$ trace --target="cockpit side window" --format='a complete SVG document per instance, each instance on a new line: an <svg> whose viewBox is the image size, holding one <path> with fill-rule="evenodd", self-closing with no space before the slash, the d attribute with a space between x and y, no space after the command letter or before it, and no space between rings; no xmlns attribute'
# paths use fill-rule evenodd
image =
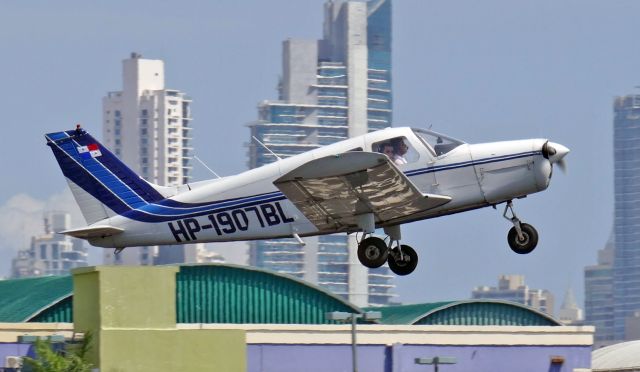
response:
<svg viewBox="0 0 640 372"><path fill-rule="evenodd" d="M401 166L405 164L409 164L415 162L419 159L419 153L412 147L410 142L404 137L397 137L390 139L377 142L372 145L372 150L387 155L396 165Z"/></svg>
<svg viewBox="0 0 640 372"><path fill-rule="evenodd" d="M414 133L429 147L433 150L436 156L441 156L446 154L464 143L464 142L433 132L421 130L414 129Z"/></svg>

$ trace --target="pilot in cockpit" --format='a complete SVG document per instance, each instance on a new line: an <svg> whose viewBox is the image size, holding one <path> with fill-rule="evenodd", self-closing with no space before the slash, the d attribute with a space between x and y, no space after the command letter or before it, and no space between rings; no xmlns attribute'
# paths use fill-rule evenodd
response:
<svg viewBox="0 0 640 372"><path fill-rule="evenodd" d="M404 142L403 138L396 138L391 140L391 144L394 150L394 155L393 160L395 165L402 165L407 164L407 159L406 161L405 155L409 149L405 142Z"/></svg>

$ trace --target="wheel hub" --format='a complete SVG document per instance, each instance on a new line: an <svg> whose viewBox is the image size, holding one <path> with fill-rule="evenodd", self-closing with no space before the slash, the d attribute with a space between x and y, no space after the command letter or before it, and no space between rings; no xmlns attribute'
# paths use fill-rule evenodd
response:
<svg viewBox="0 0 640 372"><path fill-rule="evenodd" d="M379 257L380 257L380 252L378 248L375 246L371 245L365 248L365 256L369 259L375 259Z"/></svg>
<svg viewBox="0 0 640 372"><path fill-rule="evenodd" d="M528 244L529 242L529 236L526 232L522 232L522 239L517 238L517 240L518 244L524 246Z"/></svg>

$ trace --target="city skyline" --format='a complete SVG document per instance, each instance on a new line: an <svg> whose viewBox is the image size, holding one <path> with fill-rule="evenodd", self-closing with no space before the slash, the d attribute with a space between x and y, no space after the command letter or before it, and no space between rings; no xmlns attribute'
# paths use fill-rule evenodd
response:
<svg viewBox="0 0 640 372"><path fill-rule="evenodd" d="M392 122L392 37L391 32L392 0L372 0L365 2L325 1L324 6L323 34L321 39L306 39L290 38L282 42L282 73L278 86L278 100L264 100L258 104L258 120L249 124L251 137L258 139L249 144L249 167L254 168L276 161L276 156L282 159L356 136L391 126ZM386 305L395 300L394 276L387 267L369 269L360 264L357 258L358 245L355 236L335 235L304 238L304 247L292 238L250 242L249 264L289 274L326 288L359 306Z"/></svg>
<svg viewBox="0 0 640 372"><path fill-rule="evenodd" d="M632 49L633 19L640 6L628 1L606 4L591 2L556 4L552 2L513 4L497 1L455 4L404 1L394 5L394 37L394 122L436 129L471 142L516 138L547 137L571 147L568 175L556 172L550 191L515 203L522 220L535 223L542 235L539 250L529 257L512 257L504 239L509 226L496 211L488 209L452 217L407 225L406 236L422 254L416 275L396 281L401 300L409 302L462 298L471 286L490 281L500 272L517 272L525 274L531 286L561 293L570 281L582 303L582 268L595 262L596 251L605 245L612 223L611 96L630 94L638 79L634 75L640 56ZM7 258L19 242L12 231L21 229L19 219L26 215L22 226L29 226L30 213L44 203L57 204L61 198L49 198L67 187L56 166L48 157L42 134L51 130L71 129L77 121L96 134L100 124L99 97L118 87L117 61L132 51L167 61L169 84L189 92L202 106L198 107L199 133L193 140L199 157L220 174L228 175L244 171L246 130L242 125L255 117L255 102L272 96L279 64L279 42L289 37L316 37L323 2L276 1L253 4L255 15L247 15L242 6L223 2L213 5L196 2L177 11L159 4L142 23L159 27L168 20L173 29L145 33L136 16L150 10L143 5L132 5L129 13L120 19L116 5L86 6L79 2L69 2L70 6L30 8L14 3L3 15L3 39L12 58L0 62L0 69L6 73L7 89L1 94L8 109L7 128L20 134L20 139L3 147L1 168L15 176L5 179L0 200L2 235L12 246L1 247ZM20 170L12 156L25 151L32 166ZM196 180L210 177L204 169L194 169ZM453 277L446 287L435 285L445 276ZM48 98L40 102L32 98L35 91ZM120 27L112 29L110 20L117 19ZM601 196L584 201L586 195ZM181 43L164 40L170 36Z"/></svg>

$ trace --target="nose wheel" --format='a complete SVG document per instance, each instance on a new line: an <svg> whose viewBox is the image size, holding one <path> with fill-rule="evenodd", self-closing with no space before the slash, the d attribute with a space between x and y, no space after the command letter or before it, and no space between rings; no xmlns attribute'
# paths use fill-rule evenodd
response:
<svg viewBox="0 0 640 372"><path fill-rule="evenodd" d="M532 252L536 248L538 241L538 234L536 230L533 226L526 223L522 223L517 217L513 209L512 201L508 201L503 214L503 217L512 222L514 226L508 231L507 240L512 251L518 254L527 254ZM508 217L506 213L511 212L511 217Z"/></svg>

